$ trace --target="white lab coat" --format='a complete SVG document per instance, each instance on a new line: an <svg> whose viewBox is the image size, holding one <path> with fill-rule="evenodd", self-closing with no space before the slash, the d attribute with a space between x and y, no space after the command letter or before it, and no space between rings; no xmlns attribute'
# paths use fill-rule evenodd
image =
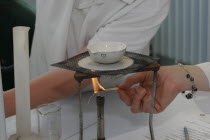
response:
<svg viewBox="0 0 210 140"><path fill-rule="evenodd" d="M198 66L202 69L208 79L209 83L209 88L210 86L210 62L205 62L207 63L203 63L196 65Z"/></svg>
<svg viewBox="0 0 210 140"><path fill-rule="evenodd" d="M49 65L60 61L78 54L80 50L90 43L97 41L120 41L126 43L128 47L128 51L131 51L149 55L149 43L152 38L158 29L162 21L166 18L169 7L169 0L58 0L37 0L37 13L35 30L30 63L32 79L54 68Z"/></svg>

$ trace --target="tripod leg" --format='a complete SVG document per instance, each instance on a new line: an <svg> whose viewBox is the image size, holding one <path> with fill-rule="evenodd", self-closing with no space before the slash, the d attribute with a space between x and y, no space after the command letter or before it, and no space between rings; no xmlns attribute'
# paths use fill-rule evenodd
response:
<svg viewBox="0 0 210 140"><path fill-rule="evenodd" d="M153 126L153 119L154 107L155 97L156 91L157 77L157 71L154 71L153 82L152 94L152 98L150 107L149 122L149 126L150 130L151 140L155 140Z"/></svg>
<svg viewBox="0 0 210 140"><path fill-rule="evenodd" d="M81 86L81 82L79 82L78 85L78 91L79 97L78 95L79 99L79 119L80 123L79 121L80 125L79 123L80 128L79 132L80 132L79 140L83 140L83 116L82 103L82 99Z"/></svg>

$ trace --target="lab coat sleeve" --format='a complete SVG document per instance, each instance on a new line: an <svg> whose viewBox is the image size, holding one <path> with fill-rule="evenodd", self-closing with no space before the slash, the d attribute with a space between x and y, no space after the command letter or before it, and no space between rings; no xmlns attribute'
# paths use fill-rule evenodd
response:
<svg viewBox="0 0 210 140"><path fill-rule="evenodd" d="M168 14L170 2L168 0L164 0L160 1L159 2L158 4L154 2L149 0L139 5L130 11L130 12L118 19L109 23L103 27L102 26L89 42L89 44L91 44L98 41L117 41L125 43L128 46L127 51L131 51L133 52L140 53L148 55L149 53L149 43L157 31L161 24Z"/></svg>
<svg viewBox="0 0 210 140"><path fill-rule="evenodd" d="M203 63L196 65L198 66L203 70L207 77L209 81L209 88L210 86L210 62L205 62L207 63Z"/></svg>

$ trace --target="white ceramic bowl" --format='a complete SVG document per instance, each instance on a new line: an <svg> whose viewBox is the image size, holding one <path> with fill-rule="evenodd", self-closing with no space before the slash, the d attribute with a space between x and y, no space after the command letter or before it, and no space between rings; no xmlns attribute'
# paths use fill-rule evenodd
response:
<svg viewBox="0 0 210 140"><path fill-rule="evenodd" d="M89 54L90 54L90 58L94 61L100 63L107 64L111 63L115 63L121 60L125 53L126 49L127 48L125 44L120 42L99 42L92 44L88 46L87 46Z"/></svg>

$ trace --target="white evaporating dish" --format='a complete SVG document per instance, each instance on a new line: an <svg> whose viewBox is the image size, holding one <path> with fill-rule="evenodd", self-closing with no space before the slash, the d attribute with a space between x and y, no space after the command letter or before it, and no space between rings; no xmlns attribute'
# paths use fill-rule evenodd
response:
<svg viewBox="0 0 210 140"><path fill-rule="evenodd" d="M122 60L116 63L108 64L103 64L95 62L89 57L84 58L79 61L78 64L80 67L85 68L90 70L105 71L117 70L124 69L130 66L134 63L133 59L130 58L126 56L123 56Z"/></svg>
<svg viewBox="0 0 210 140"><path fill-rule="evenodd" d="M123 57L125 53L127 47L124 43L118 42L112 42L106 41L108 42L98 42L87 46L88 51L90 55L90 58L94 61L100 63L106 64L115 63L121 60Z"/></svg>

